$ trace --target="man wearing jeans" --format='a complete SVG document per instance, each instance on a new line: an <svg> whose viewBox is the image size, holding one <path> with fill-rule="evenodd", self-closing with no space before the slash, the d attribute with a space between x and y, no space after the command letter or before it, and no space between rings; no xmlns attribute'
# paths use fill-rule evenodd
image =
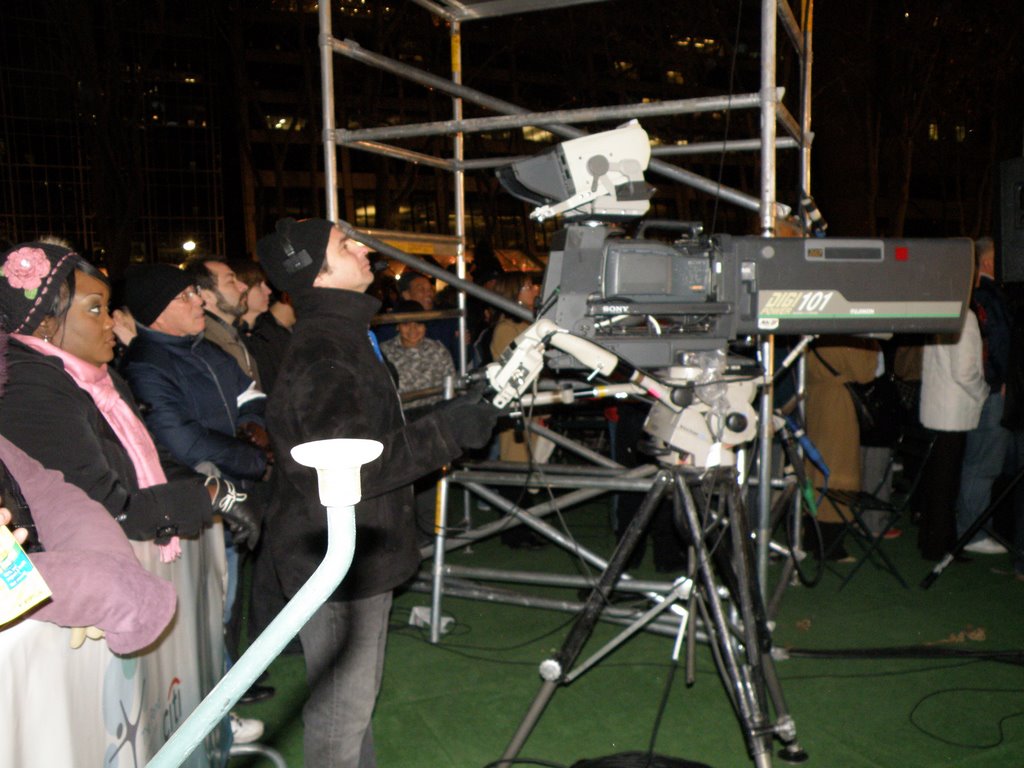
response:
<svg viewBox="0 0 1024 768"><path fill-rule="evenodd" d="M960 488L957 504L957 537L962 536L989 505L993 484L1003 470L1010 442L1010 432L1000 424L1003 416L1006 378L1010 349L1012 325L1007 303L995 280L995 257L993 240L983 237L975 243L976 279L972 302L982 336L984 372L990 392L984 403L978 426L967 434ZM963 549L976 554L1002 554L1007 550L993 538L981 531Z"/></svg>
<svg viewBox="0 0 1024 768"><path fill-rule="evenodd" d="M298 318L268 405L268 425L277 461L265 536L286 595L292 597L321 563L326 550L327 526L314 471L291 460L290 448L308 441L332 438L367 438L384 443L383 455L361 470L362 501L356 507L356 549L353 563L341 586L300 631L311 696L303 709L305 764L319 768L371 768L376 765L371 719L381 679L392 591L414 575L419 565L411 481L452 461L466 448L480 447L488 441L499 411L489 404L458 399L406 425L392 379L368 323L381 304L365 292L373 280L367 249L326 220L283 220L257 246L260 262L275 287L290 294Z"/></svg>

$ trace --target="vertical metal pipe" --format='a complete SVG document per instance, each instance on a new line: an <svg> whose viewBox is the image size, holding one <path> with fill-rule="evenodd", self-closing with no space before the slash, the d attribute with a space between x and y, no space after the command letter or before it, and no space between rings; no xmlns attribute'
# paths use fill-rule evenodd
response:
<svg viewBox="0 0 1024 768"><path fill-rule="evenodd" d="M461 166L464 156L464 135L461 131L453 135L453 156L456 166L454 177L455 234L458 239L457 250L457 276L461 279L465 279L466 226L465 221L465 172ZM456 85L462 85L461 23L454 20L451 24L451 58L452 82ZM460 289L457 300L460 311L459 326L459 349L458 362L460 375L465 375L467 370L466 305L466 293ZM455 95L452 100L453 104L453 120L461 122L463 115L463 103L461 97Z"/></svg>
<svg viewBox="0 0 1024 768"><path fill-rule="evenodd" d="M331 221L337 221L339 217L339 208L336 160L334 90L331 3L320 2L318 11L320 31L318 40L320 51L323 133L324 155L325 217Z"/></svg>
<svg viewBox="0 0 1024 768"><path fill-rule="evenodd" d="M761 132L760 230L762 236L770 237L774 234L776 210L776 156L775 152L777 95L775 90L776 80L776 45L778 0L762 0L761 19ZM757 570L763 596L767 577L768 538L770 531L771 468L771 420L773 392L771 384L773 339L769 336L762 338L762 363L765 379L761 394L760 423L760 465L758 494L759 504L757 562Z"/></svg>
<svg viewBox="0 0 1024 768"><path fill-rule="evenodd" d="M759 473L756 562L757 572L762 598L767 600L767 569L769 553L769 541L771 533L772 453L773 434L772 425L773 399L774 395L772 383L774 340L774 336L767 336L762 338L762 364L765 376L764 384L761 390L759 444L760 464Z"/></svg>
<svg viewBox="0 0 1024 768"><path fill-rule="evenodd" d="M804 191L811 194L811 138L813 41L813 0L802 0L801 24L803 36L803 51L802 68L803 78L801 98L801 124L802 142L800 150L801 166L801 178ZM797 408L801 423L805 423L804 404L804 397L806 389L806 356L802 354L796 364L797 379L796 386L798 404ZM794 545L798 552L802 552L802 490L795 495L793 514L793 534ZM798 453L802 458L803 450L798 447Z"/></svg>
<svg viewBox="0 0 1024 768"><path fill-rule="evenodd" d="M434 529L435 540L432 573L431 613L430 620L430 642L435 645L440 641L442 617L442 597L444 590L444 579L445 541L447 534L448 507L450 495L450 485L449 468L445 467L436 487ZM446 376L444 380L444 400L451 400L454 395L454 377Z"/></svg>
<svg viewBox="0 0 1024 768"><path fill-rule="evenodd" d="M776 138L776 115L777 95L775 90L776 76L776 66L777 0L762 0L761 25L761 85L760 89L761 111L761 173L760 196L760 226L762 235L768 237L774 233L776 186L775 144Z"/></svg>
<svg viewBox="0 0 1024 768"><path fill-rule="evenodd" d="M800 149L802 187L807 193L811 193L811 138L812 90L813 48L812 42L813 32L813 0L803 0L802 26L803 38L803 55L801 63L802 78L801 109L801 131L802 141Z"/></svg>
<svg viewBox="0 0 1024 768"><path fill-rule="evenodd" d="M438 482L436 490L435 505L435 534L434 557L432 572L432 583L430 629L430 643L435 644L439 643L442 630L442 596L444 592L444 576L445 542L447 528L450 480L446 472Z"/></svg>

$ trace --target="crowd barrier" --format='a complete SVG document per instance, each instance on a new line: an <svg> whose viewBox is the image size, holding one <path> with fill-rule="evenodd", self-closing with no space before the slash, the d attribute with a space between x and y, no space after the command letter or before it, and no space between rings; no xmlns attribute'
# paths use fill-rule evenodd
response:
<svg viewBox="0 0 1024 768"><path fill-rule="evenodd" d="M160 563L156 546L150 542L132 542L142 566L174 583L178 597L176 617L159 642L143 653L122 657L111 653L105 640L87 640L78 650L70 647L71 630L28 618L0 632L0 655L4 669L0 691L0 768L25 768L29 766L60 766L66 768L142 768L222 676L224 650L222 616L227 573L222 529L219 524L207 529L199 539L182 541L182 558L171 564ZM231 735L226 723L214 730L183 765L193 768L225 767Z"/></svg>

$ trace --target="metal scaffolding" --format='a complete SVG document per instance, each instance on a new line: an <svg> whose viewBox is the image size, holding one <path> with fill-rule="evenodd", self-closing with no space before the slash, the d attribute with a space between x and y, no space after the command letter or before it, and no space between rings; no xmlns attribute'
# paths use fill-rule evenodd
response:
<svg viewBox="0 0 1024 768"><path fill-rule="evenodd" d="M569 7L601 0L414 0L419 5L449 23L451 49L451 79L443 78L367 50L354 41L333 38L330 3L321 3L319 8L323 101L326 207L332 221L339 218L337 146L341 145L449 171L454 175L455 245L458 278L465 278L466 221L465 171L491 168L509 162L509 158L467 160L464 155L464 133L535 125L563 138L576 138L585 134L571 123L636 118L646 115L684 114L715 110L758 109L761 115L759 139L728 140L685 147L654 147L649 171L757 213L762 236L774 236L778 220L790 214L790 208L777 200L777 149L798 149L801 193L810 193L811 87L813 0L801 0L799 20L787 0L761 0L761 64L760 91L756 93L582 109L535 112L462 85L462 25L467 22L516 14ZM354 130L336 128L334 92L334 55L342 56L452 96L452 120ZM760 150L760 191L756 197L657 158L705 151L744 152ZM796 115L782 103L783 91L777 86L778 28L780 23L799 61L800 85ZM771 462L762 461L758 477L760 511L758 568L763 582L767 558L767 521L771 489ZM426 135L452 135L452 156L435 157L385 143L389 140ZM760 456L769 456L772 392L766 387L761 402ZM463 104L465 100L496 113L494 117L463 119ZM765 372L773 370L773 337L764 337L760 348ZM459 371L466 373L465 347L460 351ZM459 308L464 316L466 294L459 292ZM465 334L464 317L459 321Z"/></svg>
<svg viewBox="0 0 1024 768"><path fill-rule="evenodd" d="M787 0L762 0L760 22L760 90L753 93L554 111L537 112L462 85L462 27L464 23L509 15L564 8L603 0L413 0L448 23L451 48L451 78L444 78L367 50L354 41L334 38L329 3L319 4L322 77L326 205L328 218L339 220L337 145L449 171L454 177L455 242L458 283L465 277L466 224L465 173L505 165L514 158L465 158L463 138L465 133L533 126L565 139L586 135L572 124L725 110L758 109L760 116L760 136L688 145L654 147L648 171L756 213L761 236L775 236L778 222L792 212L777 199L777 150L798 150L800 195L810 193L811 95L811 36L813 0L801 0L799 21ZM565 586L565 577L456 568L443 564L446 552L501 530L501 524L484 525L453 542L445 539L449 485L455 482L510 516L517 524L525 524L578 554L582 549L539 518L561 505L610 491L650 486L653 466L628 470L603 457L586 451L572 441L542 428L530 427L592 463L593 467L576 467L564 477L542 476L548 488L570 488L570 492L527 510L510 503L486 486L539 483L531 472L516 474L514 467L462 469L444 476L438 486L438 533L434 546L423 553L434 555L432 575L421 578L415 588L431 592L431 640L440 641L442 592L570 612L580 605L477 588L466 578ZM334 76L335 55L408 80L452 97L451 120L351 130L338 129L335 117ZM765 384L762 390L759 440L757 569L761 585L766 584L772 485L771 448L773 337L764 337L760 347ZM760 190L755 196L673 164L662 158L697 154L760 151ZM799 61L800 84L795 115L783 102L784 94L777 84L778 30L780 23ZM451 156L436 157L387 143L392 140L422 136L452 136ZM675 603L677 585L632 581L627 573L622 584L646 594L655 606ZM465 101L491 111L495 116L469 119L462 117ZM602 617L614 622L647 621L636 615L610 610ZM647 628L671 634L678 619L664 616ZM465 292L459 292L460 330L465 338ZM594 553L585 553L594 566L605 567L609 564ZM461 345L459 371L466 372L466 345ZM775 707L784 727L790 721L783 705ZM770 751L755 758L759 765L770 765ZM430 275L441 271L417 264Z"/></svg>

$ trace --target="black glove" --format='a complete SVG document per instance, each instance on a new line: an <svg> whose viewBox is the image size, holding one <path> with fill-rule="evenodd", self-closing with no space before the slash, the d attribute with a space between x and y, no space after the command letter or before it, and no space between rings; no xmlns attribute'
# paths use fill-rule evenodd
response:
<svg viewBox="0 0 1024 768"><path fill-rule="evenodd" d="M460 447L467 449L481 448L489 442L496 423L502 411L488 402L480 402L477 394L475 403L465 397L450 401L442 411L442 418L446 421L453 436Z"/></svg>
<svg viewBox="0 0 1024 768"><path fill-rule="evenodd" d="M206 481L207 486L216 485L216 492L212 504L214 512L221 515L232 534L236 543L254 550L260 535L260 522L254 506L247 502L249 494L238 491L231 481L213 476L209 476Z"/></svg>
<svg viewBox="0 0 1024 768"><path fill-rule="evenodd" d="M480 381L478 382L472 382L459 396L449 400L444 400L435 404L431 410L443 411L469 404L473 405L481 403L489 385L486 381Z"/></svg>

